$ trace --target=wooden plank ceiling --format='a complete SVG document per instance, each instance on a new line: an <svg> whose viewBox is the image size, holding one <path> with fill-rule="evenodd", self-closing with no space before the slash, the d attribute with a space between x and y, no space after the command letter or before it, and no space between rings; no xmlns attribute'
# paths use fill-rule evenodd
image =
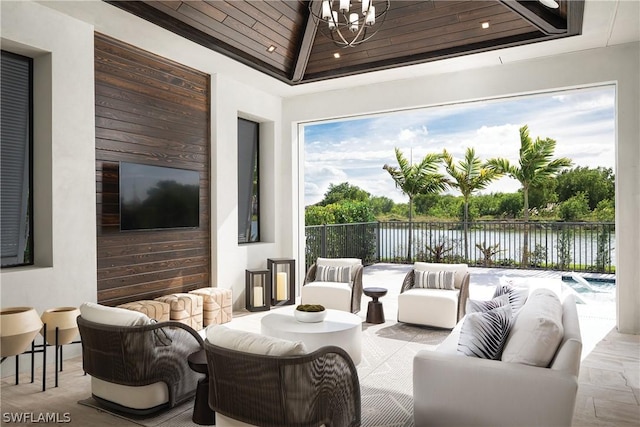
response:
<svg viewBox="0 0 640 427"><path fill-rule="evenodd" d="M559 0L559 9L548 9L536 0L476 0L470 1L392 0L385 21L372 39L356 47L340 48L324 35L317 23L309 14L310 1L296 0L209 0L170 0L120 1L104 0L111 4L290 84L298 84L430 61L456 56L581 34L584 5L584 0ZM482 28L482 22L489 22L489 28ZM273 53L266 50L274 45ZM336 52L340 53L340 58L333 57ZM374 0L374 5L382 0Z"/></svg>

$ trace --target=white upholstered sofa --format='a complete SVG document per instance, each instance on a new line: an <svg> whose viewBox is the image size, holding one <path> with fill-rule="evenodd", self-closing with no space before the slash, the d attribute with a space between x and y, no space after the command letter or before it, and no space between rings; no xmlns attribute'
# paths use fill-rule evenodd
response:
<svg viewBox="0 0 640 427"><path fill-rule="evenodd" d="M413 365L414 413L416 426L521 426L571 426L577 391L582 344L575 300L571 294L560 305L562 330L557 338L561 341L557 347L548 343L548 337L536 325L545 325L544 315L545 307L539 310L535 305L534 292L515 318L505 345L501 360L491 360L456 354L463 318L436 351L422 350L415 355ZM552 357L548 366L540 367L522 363L532 363L536 357L545 352ZM529 327L517 323L529 318ZM505 361L507 350L512 361ZM522 316L526 308L528 316ZM546 305L543 298L539 303ZM515 348L508 347L513 343Z"/></svg>
<svg viewBox="0 0 640 427"><path fill-rule="evenodd" d="M355 313L360 312L363 287L362 279L363 271L362 260L355 258L318 258L316 262L308 269L301 292L301 304L321 304L326 308ZM339 268L348 269L350 274L343 277L338 270ZM321 277L323 274L331 279Z"/></svg>

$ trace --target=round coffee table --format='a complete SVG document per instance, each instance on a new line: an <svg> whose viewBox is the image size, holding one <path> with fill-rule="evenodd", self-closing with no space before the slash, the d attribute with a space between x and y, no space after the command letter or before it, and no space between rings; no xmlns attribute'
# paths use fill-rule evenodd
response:
<svg viewBox="0 0 640 427"><path fill-rule="evenodd" d="M362 333L362 321L360 317L351 313L327 308L327 315L324 321L315 323L305 323L296 320L293 314L295 307L279 309L261 318L261 334L293 341L303 341L308 351L313 351L328 345L334 345L342 348L348 353L356 365L361 362Z"/></svg>
<svg viewBox="0 0 640 427"><path fill-rule="evenodd" d="M193 353L188 356L188 363L191 369L196 372L205 374L205 377L199 380L197 387L193 413L192 418L193 422L200 425L215 425L215 412L211 410L208 405L209 385L208 368L206 354L204 349L202 349Z"/></svg>
<svg viewBox="0 0 640 427"><path fill-rule="evenodd" d="M382 303L378 301L379 298L385 296L387 293L387 289L379 287L368 287L363 289L364 294L373 299L368 304L368 308L367 312L366 321L368 323L376 324L380 324L385 322L383 307Z"/></svg>

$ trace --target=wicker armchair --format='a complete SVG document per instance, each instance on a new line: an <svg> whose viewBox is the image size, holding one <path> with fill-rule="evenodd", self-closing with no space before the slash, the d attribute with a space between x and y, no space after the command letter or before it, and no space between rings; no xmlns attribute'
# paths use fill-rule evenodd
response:
<svg viewBox="0 0 640 427"><path fill-rule="evenodd" d="M224 348L205 341L204 347L206 352L209 370L209 407L217 413L241 422L263 427L301 427L305 426L348 427L361 426L361 399L359 382L355 365L343 349L333 346L327 346L305 355L289 356L276 356L255 354Z"/></svg>
<svg viewBox="0 0 640 427"><path fill-rule="evenodd" d="M111 382L116 390L108 390L100 396L92 386L93 397L105 406L121 411L141 415L176 406L194 396L198 380L204 376L189 369L186 357L202 348L203 340L193 329L182 323L171 321L139 326L116 326L92 322L79 316L77 320L82 343L83 366L86 373L99 380L103 393ZM168 401L148 408L134 408L109 400L105 396L124 392L116 385L140 387L157 385L165 382L168 392ZM142 393L151 389L141 389L136 393ZM126 402L126 396L119 396Z"/></svg>
<svg viewBox="0 0 640 427"><path fill-rule="evenodd" d="M469 286L470 276L467 264L437 264L416 262L412 270L407 273L403 282L398 299L398 321L402 322L446 328L451 329L466 314L466 305L469 295ZM454 282L455 290L427 289L414 288L416 270L435 271L455 271Z"/></svg>
<svg viewBox="0 0 640 427"><path fill-rule="evenodd" d="M301 292L301 302L304 304L321 304L327 308L336 309L353 313L358 313L361 308L361 302L363 291L363 267L360 259L352 258L338 258L334 259L324 258L318 258L317 262L312 265L307 272L305 278ZM322 282L317 280L316 274L318 265L337 266L351 266L351 279L350 283Z"/></svg>

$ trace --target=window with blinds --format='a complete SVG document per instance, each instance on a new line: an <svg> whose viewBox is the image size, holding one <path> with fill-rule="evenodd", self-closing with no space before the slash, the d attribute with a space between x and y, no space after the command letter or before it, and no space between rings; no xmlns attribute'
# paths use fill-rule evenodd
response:
<svg viewBox="0 0 640 427"><path fill-rule="evenodd" d="M238 119L238 243L251 243L260 241L259 226L260 222L259 201L259 123L243 119Z"/></svg>
<svg viewBox="0 0 640 427"><path fill-rule="evenodd" d="M11 53L1 51L0 86L0 226L1 266L6 267L33 264L33 241L31 221L32 203L31 199L32 165L31 159L32 143L32 59Z"/></svg>

